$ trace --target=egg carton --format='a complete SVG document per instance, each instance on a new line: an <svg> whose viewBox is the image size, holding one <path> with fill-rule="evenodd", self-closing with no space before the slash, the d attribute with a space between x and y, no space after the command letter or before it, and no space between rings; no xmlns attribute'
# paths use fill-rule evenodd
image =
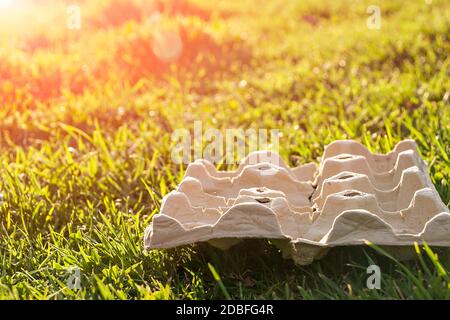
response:
<svg viewBox="0 0 450 320"><path fill-rule="evenodd" d="M428 175L427 165L418 154L414 141L406 140L399 143L386 155L374 154L358 142L339 139L326 147L319 168L314 162L293 168L288 167L276 153L261 151L250 154L235 171L218 171L213 164L205 160L197 160L188 166L184 178L178 187L164 197L160 212L155 215L145 231L144 244L146 249L169 248L199 242L207 241L213 246L226 249L247 238L268 238L282 250L284 256L292 258L298 265L306 265L324 256L331 247L337 246L360 245L369 241L389 248L394 255L407 258L412 243L425 241L431 245L450 246L450 216L448 208L443 204Z"/></svg>

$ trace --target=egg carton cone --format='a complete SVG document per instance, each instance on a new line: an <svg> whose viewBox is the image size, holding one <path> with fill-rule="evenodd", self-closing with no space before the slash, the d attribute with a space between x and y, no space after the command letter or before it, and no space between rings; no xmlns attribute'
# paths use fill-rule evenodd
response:
<svg viewBox="0 0 450 320"><path fill-rule="evenodd" d="M281 249L285 258L292 258L298 265L305 265L325 256L329 249L336 246L363 245L368 241L389 248L390 252L399 257L409 257L408 252L414 242L440 246L450 246L450 216L448 208L443 204L428 174L427 164L421 159L413 140L399 142L392 151L384 155L371 153L366 147L356 141L338 140L326 146L320 165L310 163L293 168L288 167L277 153L266 151L254 152L244 159L235 171L218 171L213 164L205 160L197 160L189 165L182 181L176 189L165 196L159 213L155 215L145 231L144 244L146 249L168 248L205 241L216 247L226 249L247 238L268 238Z"/></svg>

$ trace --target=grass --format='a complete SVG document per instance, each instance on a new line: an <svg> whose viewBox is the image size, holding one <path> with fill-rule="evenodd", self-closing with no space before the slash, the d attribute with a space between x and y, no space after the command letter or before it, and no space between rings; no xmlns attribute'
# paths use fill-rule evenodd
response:
<svg viewBox="0 0 450 320"><path fill-rule="evenodd" d="M212 128L274 128L281 130L280 153L292 165L318 160L326 144L336 139L356 139L375 152L387 152L404 137L416 139L421 155L429 162L429 174L445 204L450 203L450 57L450 4L443 0L408 2L379 0L383 25L380 30L369 30L366 25L368 1L271 1L266 3L250 0L209 2L203 0L154 2L154 7L143 1L79 1L83 13L81 30L68 30L65 26L65 7L47 6L48 0L22 9L37 13L31 18L14 20L13 13L1 20L0 43L0 299L304 299L448 299L450 295L450 250L443 248L415 247L419 259L401 263L376 246L334 248L324 259L305 267L297 267L266 240L248 240L225 252L200 244L176 249L143 252L143 230L159 210L162 197L180 182L185 168L172 162L170 155L172 150L171 133L178 128L192 129L195 119ZM184 46L180 58L172 63L160 61L149 44L157 28L146 19L155 7L162 11L161 30L177 30ZM368 290L366 267L378 264L382 270L381 290ZM72 267L80 268L81 289L70 289L66 283Z"/></svg>

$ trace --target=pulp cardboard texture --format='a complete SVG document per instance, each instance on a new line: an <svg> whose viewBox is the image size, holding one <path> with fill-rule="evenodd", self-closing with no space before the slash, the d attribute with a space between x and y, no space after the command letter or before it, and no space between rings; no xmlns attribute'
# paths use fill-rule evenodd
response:
<svg viewBox="0 0 450 320"><path fill-rule="evenodd" d="M429 245L450 246L450 216L448 208L443 204L427 173L427 166L418 153L414 141L406 140L398 143L392 151L384 155L372 153L360 143L354 141L338 140L326 147L319 167L312 163L290 169L276 153L261 151L250 154L240 165L236 171L219 171L207 160L198 160L190 164L179 187L165 196L159 213L155 215L145 231L144 243L145 249L169 248L199 242L208 241L211 245L225 249L246 238L268 238L281 248L285 257L291 257L298 265L306 265L324 256L332 246L362 245L367 241L387 247L392 254L404 259L406 249L414 243L426 241Z"/></svg>

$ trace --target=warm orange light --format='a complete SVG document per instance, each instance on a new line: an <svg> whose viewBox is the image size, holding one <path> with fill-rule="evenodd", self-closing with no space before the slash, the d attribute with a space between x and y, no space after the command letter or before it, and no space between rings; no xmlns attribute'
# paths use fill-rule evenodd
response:
<svg viewBox="0 0 450 320"><path fill-rule="evenodd" d="M0 0L0 7L6 7L10 6L13 2L12 0Z"/></svg>

